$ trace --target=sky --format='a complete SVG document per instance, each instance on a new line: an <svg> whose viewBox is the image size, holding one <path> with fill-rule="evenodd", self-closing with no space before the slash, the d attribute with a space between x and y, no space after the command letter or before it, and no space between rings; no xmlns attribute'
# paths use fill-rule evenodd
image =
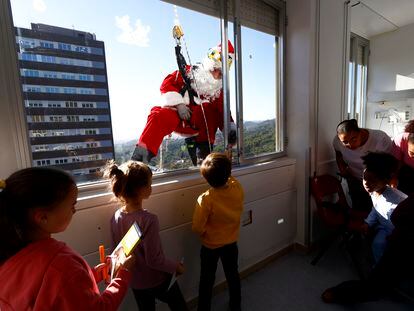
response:
<svg viewBox="0 0 414 311"><path fill-rule="evenodd" d="M177 69L174 50L175 42L172 36L172 28L177 20L184 30L184 38L192 64L202 61L210 47L216 46L220 41L220 26L219 19L156 0L73 0L69 1L51 0L11 0L14 25L18 27L30 28L30 23L41 23L95 33L97 40L105 42L105 49L113 132L115 143L138 138L144 128L148 113L152 107L161 104L159 88L165 76ZM244 121L255 121L275 118L275 83L274 68L275 64L274 37L251 29L242 27L243 97ZM233 116L235 116L234 83L234 63L230 71L231 107ZM233 38L232 25L229 24L229 40ZM183 54L189 63L187 53L183 47Z"/></svg>

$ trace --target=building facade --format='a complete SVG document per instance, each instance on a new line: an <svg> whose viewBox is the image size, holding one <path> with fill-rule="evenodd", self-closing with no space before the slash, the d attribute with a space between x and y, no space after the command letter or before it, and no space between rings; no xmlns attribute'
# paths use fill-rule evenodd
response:
<svg viewBox="0 0 414 311"><path fill-rule="evenodd" d="M96 40L95 34L42 24L32 24L30 29L16 28L16 39L20 72L29 139L31 145L32 159L32 166L55 166L72 173L79 182L92 180L98 177L100 169L108 159L114 159L114 148L112 132L107 74L104 42Z"/></svg>

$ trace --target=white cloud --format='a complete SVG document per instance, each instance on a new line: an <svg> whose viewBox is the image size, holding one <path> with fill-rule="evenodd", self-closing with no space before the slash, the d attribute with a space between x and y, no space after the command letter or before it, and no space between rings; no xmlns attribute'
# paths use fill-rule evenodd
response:
<svg viewBox="0 0 414 311"><path fill-rule="evenodd" d="M135 30L130 22L130 18L127 14L121 17L115 16L116 24L117 27L123 31L117 38L118 41L124 43L137 46L144 47L149 47L149 39L148 35L151 28L147 25L143 25L140 19L137 19L135 23Z"/></svg>
<svg viewBox="0 0 414 311"><path fill-rule="evenodd" d="M33 0L32 5L33 3L33 7L35 11L42 12L46 11L47 7L45 2L43 1L45 0Z"/></svg>

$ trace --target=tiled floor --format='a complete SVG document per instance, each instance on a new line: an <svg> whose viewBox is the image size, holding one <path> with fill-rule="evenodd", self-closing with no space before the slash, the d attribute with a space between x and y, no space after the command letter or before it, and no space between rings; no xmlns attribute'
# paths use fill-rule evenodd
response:
<svg viewBox="0 0 414 311"><path fill-rule="evenodd" d="M322 302L320 296L324 289L335 285L342 281L358 278L344 250L334 245L315 267L310 264L313 255L305 255L293 252L273 262L261 270L242 280L242 307L244 311L271 311L275 310L282 311L289 310L317 311L330 310L337 311L341 310L374 311L393 311L414 310L413 302L402 297L387 298L379 301L350 306L328 305ZM213 297L213 311L227 311L228 297L226 290Z"/></svg>

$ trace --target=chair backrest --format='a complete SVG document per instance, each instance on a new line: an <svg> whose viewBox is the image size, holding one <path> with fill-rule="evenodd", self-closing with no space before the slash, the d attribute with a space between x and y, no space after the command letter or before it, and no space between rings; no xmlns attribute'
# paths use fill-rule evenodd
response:
<svg viewBox="0 0 414 311"><path fill-rule="evenodd" d="M340 182L337 178L331 175L325 174L324 175L316 176L311 179L310 188L311 186L311 193L315 200L318 207L322 207L323 203L327 201L326 198L337 196L335 202L329 202L331 203L338 204L345 209L349 208L347 201Z"/></svg>

